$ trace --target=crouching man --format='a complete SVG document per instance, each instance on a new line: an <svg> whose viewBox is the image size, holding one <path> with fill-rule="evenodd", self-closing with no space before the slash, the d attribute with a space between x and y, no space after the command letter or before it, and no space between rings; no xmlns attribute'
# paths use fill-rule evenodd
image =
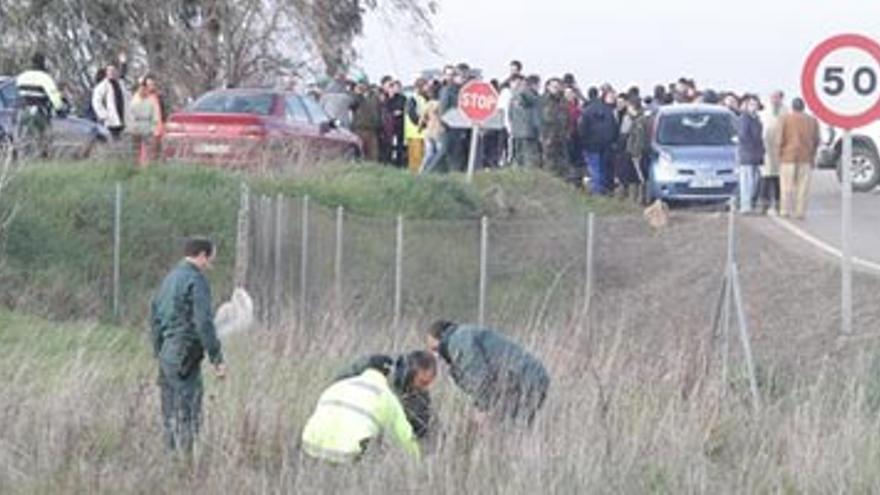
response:
<svg viewBox="0 0 880 495"><path fill-rule="evenodd" d="M366 370L357 375L337 381L322 393L314 412L307 422L302 434L302 450L309 457L335 464L349 464L360 460L371 444L381 437L392 437L401 448L414 458L420 458L420 450L411 425L406 416L403 405L392 388L393 366L384 360L372 360ZM429 353L420 353L419 366L429 370L432 375L436 372L436 361Z"/></svg>
<svg viewBox="0 0 880 495"><path fill-rule="evenodd" d="M545 401L550 381L549 375L541 362L517 344L495 331L474 326L460 325L446 321L437 321L428 328L427 335L429 349L438 354L449 366L451 375L456 385L473 400L478 411L477 419L482 420L489 415L498 420L530 425Z"/></svg>

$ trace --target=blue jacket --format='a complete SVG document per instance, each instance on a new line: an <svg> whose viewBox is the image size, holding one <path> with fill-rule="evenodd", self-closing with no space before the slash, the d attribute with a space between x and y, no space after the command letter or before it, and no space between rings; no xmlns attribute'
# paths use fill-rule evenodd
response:
<svg viewBox="0 0 880 495"><path fill-rule="evenodd" d="M484 411L489 410L513 388L524 393L545 393L549 385L549 376L544 366L539 360L517 344L495 331L474 326L462 325L455 328L441 339L440 355L449 365L452 378L458 387L473 399L477 408Z"/></svg>
<svg viewBox="0 0 880 495"><path fill-rule="evenodd" d="M757 115L746 113L742 113L738 119L738 149L739 163L743 165L761 165L764 163L765 151L765 147L763 139L763 126Z"/></svg>

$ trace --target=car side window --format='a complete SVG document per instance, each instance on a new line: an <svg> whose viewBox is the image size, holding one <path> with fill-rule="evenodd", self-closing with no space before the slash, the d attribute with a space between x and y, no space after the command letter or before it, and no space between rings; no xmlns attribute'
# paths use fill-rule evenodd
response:
<svg viewBox="0 0 880 495"><path fill-rule="evenodd" d="M329 122L331 120L319 103L309 96L306 96L302 98L308 111L312 118L312 122L317 123Z"/></svg>
<svg viewBox="0 0 880 495"><path fill-rule="evenodd" d="M17 97L17 89L15 84L6 84L0 87L0 108L10 108L14 107Z"/></svg>
<svg viewBox="0 0 880 495"><path fill-rule="evenodd" d="M306 123L310 123L309 115L305 107L298 96L288 96L286 99L286 114L288 119L295 122Z"/></svg>

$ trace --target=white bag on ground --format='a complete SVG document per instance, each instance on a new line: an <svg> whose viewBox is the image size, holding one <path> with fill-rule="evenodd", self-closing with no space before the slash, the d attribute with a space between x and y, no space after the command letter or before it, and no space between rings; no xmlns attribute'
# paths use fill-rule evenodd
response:
<svg viewBox="0 0 880 495"><path fill-rule="evenodd" d="M222 338L232 334L239 333L248 330L254 322L254 306L252 298L245 289L239 287L234 290L230 300L220 305L215 314L215 325L218 336Z"/></svg>

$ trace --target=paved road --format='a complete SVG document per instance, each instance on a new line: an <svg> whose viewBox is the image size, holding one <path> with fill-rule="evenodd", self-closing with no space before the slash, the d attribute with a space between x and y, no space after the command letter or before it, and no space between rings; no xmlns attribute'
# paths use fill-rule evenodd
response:
<svg viewBox="0 0 880 495"><path fill-rule="evenodd" d="M841 245L841 188L833 171L816 171L813 176L810 201L806 220L791 222L796 226L829 245L839 249ZM880 188L871 193L853 193L853 248L855 257L874 263L880 263Z"/></svg>

